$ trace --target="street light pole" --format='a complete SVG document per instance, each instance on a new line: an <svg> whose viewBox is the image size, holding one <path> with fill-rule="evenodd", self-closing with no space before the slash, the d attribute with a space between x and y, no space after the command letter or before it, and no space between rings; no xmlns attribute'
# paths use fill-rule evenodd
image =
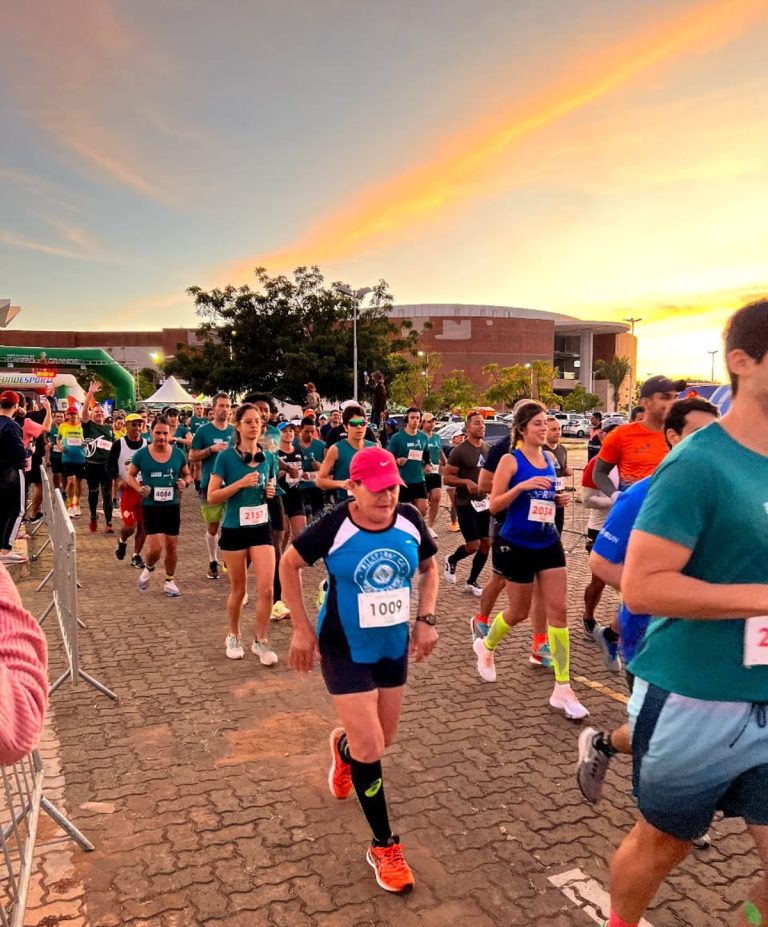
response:
<svg viewBox="0 0 768 927"><path fill-rule="evenodd" d="M373 291L371 287L363 287L353 291L348 285L342 284L335 284L334 289L338 292L349 297L352 301L353 307L353 399L356 404L358 401L358 355L357 324L360 305L365 296L369 293Z"/></svg>
<svg viewBox="0 0 768 927"><path fill-rule="evenodd" d="M711 382L713 383L715 382L714 378L714 374L715 356L720 351L716 349L714 350L708 350L707 352L711 357Z"/></svg>
<svg viewBox="0 0 768 927"><path fill-rule="evenodd" d="M630 361L630 381L629 390L628 413L628 418L630 417L632 405L634 400L634 382L635 378L634 373L634 364ZM634 338L634 329L635 323L642 321L641 317L634 318L630 317L622 320L630 324L630 333Z"/></svg>

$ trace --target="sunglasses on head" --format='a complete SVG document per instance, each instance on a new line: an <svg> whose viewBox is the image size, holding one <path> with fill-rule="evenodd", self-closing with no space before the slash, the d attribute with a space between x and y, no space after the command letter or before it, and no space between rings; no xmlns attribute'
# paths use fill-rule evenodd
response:
<svg viewBox="0 0 768 927"><path fill-rule="evenodd" d="M354 427L359 427L367 425L367 420L364 418L357 418L352 418L348 420L348 425Z"/></svg>

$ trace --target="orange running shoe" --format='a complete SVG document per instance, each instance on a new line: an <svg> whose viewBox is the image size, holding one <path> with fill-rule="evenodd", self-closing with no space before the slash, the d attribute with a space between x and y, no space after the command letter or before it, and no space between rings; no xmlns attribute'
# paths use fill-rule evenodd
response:
<svg viewBox="0 0 768 927"><path fill-rule="evenodd" d="M344 761L338 749L339 740L344 733L344 728L335 728L330 736L331 763L328 776L329 789L334 798L338 800L347 800L353 788L350 764Z"/></svg>
<svg viewBox="0 0 768 927"><path fill-rule="evenodd" d="M397 836L393 836L394 843L390 846L382 847L370 846L366 854L366 859L369 864L373 868L378 885L389 892L404 894L410 892L415 884L414 876L403 856L403 847Z"/></svg>

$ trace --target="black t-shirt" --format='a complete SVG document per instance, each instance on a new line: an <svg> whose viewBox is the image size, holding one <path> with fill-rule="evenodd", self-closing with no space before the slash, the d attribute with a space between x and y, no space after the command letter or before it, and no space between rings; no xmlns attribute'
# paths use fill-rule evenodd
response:
<svg viewBox="0 0 768 927"><path fill-rule="evenodd" d="M300 451L294 448L290 452L286 452L278 448L277 454L280 461L289 466L298 466L299 475L302 469L302 455ZM288 482L288 475L284 470L280 470L278 482L282 489L287 492L297 489L298 485L298 481L294 482Z"/></svg>
<svg viewBox="0 0 768 927"><path fill-rule="evenodd" d="M508 436L491 447L485 462L481 469L495 474L502 459L510 450L511 438ZM498 512L493 516L499 524L503 524L506 517L507 509Z"/></svg>
<svg viewBox="0 0 768 927"><path fill-rule="evenodd" d="M343 424L329 429L326 433L325 441L327 449L347 437L347 433L346 428ZM371 428L367 426L364 439L376 443L377 438ZM322 428L321 433L322 436Z"/></svg>
<svg viewBox="0 0 768 927"><path fill-rule="evenodd" d="M449 466L457 468L457 478L469 480L477 483L480 468L484 467L490 449L488 444L484 441L478 446L473 445L468 439L452 449L448 461ZM464 484L456 487L455 499L457 506L468 506L472 500L480 501L486 497L486 493L470 494Z"/></svg>
<svg viewBox="0 0 768 927"><path fill-rule="evenodd" d="M599 452L602 446L601 427L599 427L591 431L587 446L587 460L589 461L599 454Z"/></svg>

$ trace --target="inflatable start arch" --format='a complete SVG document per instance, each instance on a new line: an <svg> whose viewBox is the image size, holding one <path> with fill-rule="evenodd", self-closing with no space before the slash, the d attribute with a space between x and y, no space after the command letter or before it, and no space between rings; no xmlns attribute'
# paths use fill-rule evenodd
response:
<svg viewBox="0 0 768 927"><path fill-rule="evenodd" d="M79 368L86 366L97 369L99 377L115 387L115 407L129 410L135 408L135 384L133 376L102 349L56 348L10 346L0 346L0 369L4 366L8 367L37 368L43 366L57 368Z"/></svg>

